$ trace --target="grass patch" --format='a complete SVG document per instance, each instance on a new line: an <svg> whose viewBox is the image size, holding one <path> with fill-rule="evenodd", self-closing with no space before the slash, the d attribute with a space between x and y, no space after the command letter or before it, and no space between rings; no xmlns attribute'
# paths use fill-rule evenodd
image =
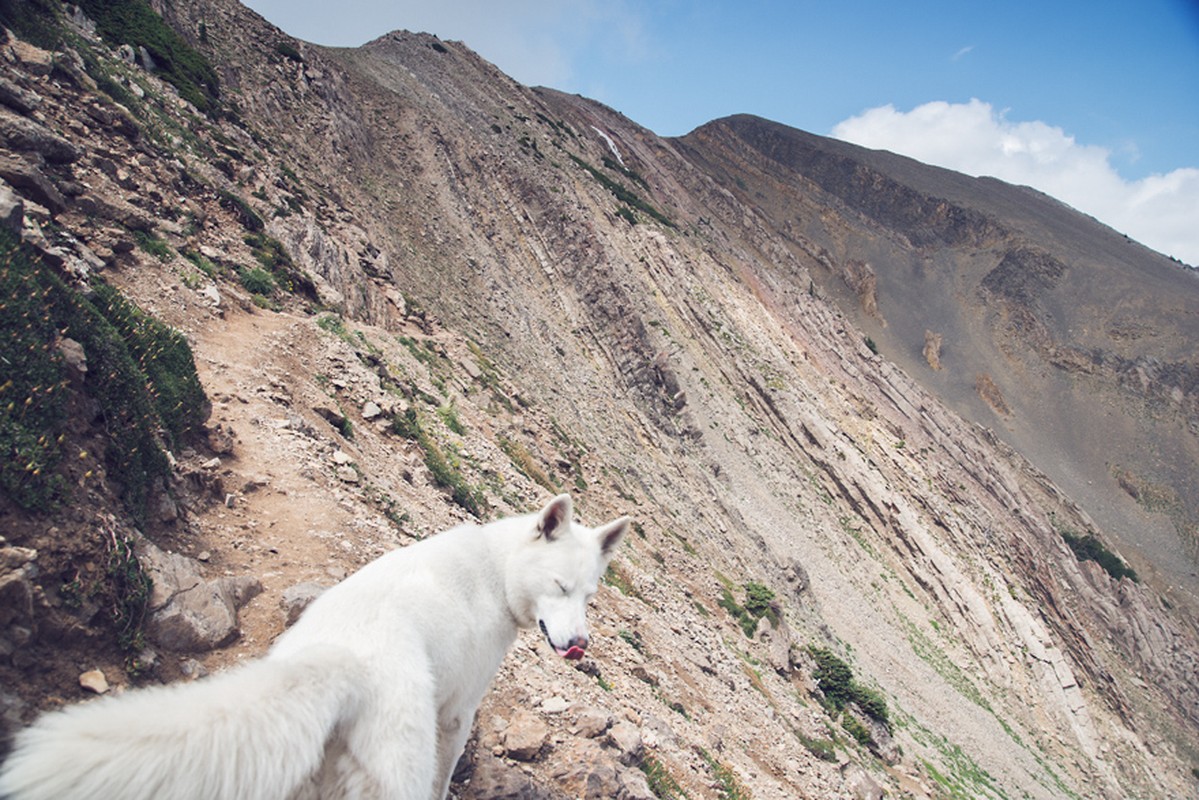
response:
<svg viewBox="0 0 1199 800"><path fill-rule="evenodd" d="M81 344L87 365L81 390L96 402L101 413L106 465L110 478L120 482L122 499L137 525L145 522L146 502L154 483L170 475L162 439L177 445L204 424L211 409L196 374L192 353L183 335L143 313L112 287L98 280L89 299L70 287L32 251L19 243L11 233L2 230L0 239L0 360L5 378L0 385L0 486L22 509L47 511L66 495L66 483L58 473L66 437L64 424L72 392L61 349L63 341L68 338Z"/></svg>
<svg viewBox="0 0 1199 800"><path fill-rule="evenodd" d="M139 230L135 230L132 235L140 249L156 258L164 263L170 261L172 255L172 251L169 245L163 240L146 231Z"/></svg>
<svg viewBox="0 0 1199 800"><path fill-rule="evenodd" d="M392 417L391 429L395 433L416 442L424 453L425 465L429 470L435 484L449 491L454 502L481 520L489 508L482 491L470 485L455 464L451 462L436 441L425 429L415 409L410 408L403 413Z"/></svg>
<svg viewBox="0 0 1199 800"><path fill-rule="evenodd" d="M650 789L659 800L685 800L687 796L662 762L652 755L646 755L638 766L645 775Z"/></svg>
<svg viewBox="0 0 1199 800"><path fill-rule="evenodd" d="M647 604L651 605L641 592L636 589L628 575L616 562L610 562L603 577L605 583L616 588L624 595L635 598Z"/></svg>
<svg viewBox="0 0 1199 800"><path fill-rule="evenodd" d="M517 470L536 483L550 491L556 493L560 491L560 487L537 463L524 445L501 435L498 439L498 444Z"/></svg>
<svg viewBox="0 0 1199 800"><path fill-rule="evenodd" d="M241 270L239 274L239 283L252 294L268 298L274 294L277 288L276 283L272 275L259 267Z"/></svg>
<svg viewBox="0 0 1199 800"><path fill-rule="evenodd" d="M703 748L699 748L698 753L708 766L716 782L717 796L720 800L751 800L752 796L748 789L741 784L734 771L727 765L719 761Z"/></svg>
<svg viewBox="0 0 1199 800"><path fill-rule="evenodd" d="M796 736L807 750L821 760L832 763L836 763L837 759L836 746L835 742L831 739L824 737L809 737L801 732L796 731Z"/></svg>
<svg viewBox="0 0 1199 800"><path fill-rule="evenodd" d="M666 226L672 228L677 227L671 220L642 198L619 182L611 178L575 155L570 154L571 160L586 171L605 188L612 193L617 200L626 206L641 211Z"/></svg>
<svg viewBox="0 0 1199 800"><path fill-rule="evenodd" d="M1135 582L1140 582L1136 572L1122 559L1106 547L1100 539L1093 534L1079 535L1063 528L1059 532L1063 539L1073 552L1078 561L1093 561L1099 564L1109 576L1118 581L1125 577Z"/></svg>
<svg viewBox="0 0 1199 800"><path fill-rule="evenodd" d="M141 629L152 587L152 581L143 570L130 542L113 532L109 532L109 551L106 573L116 597L109 612L117 632L118 643L125 652L136 652L142 650L145 645Z"/></svg>
<svg viewBox="0 0 1199 800"><path fill-rule="evenodd" d="M203 113L213 117L221 109L219 80L216 72L204 56L192 48L143 0L81 0L78 4L95 23L100 36L114 48L124 44L145 48L157 67L156 74L174 86L181 96Z"/></svg>

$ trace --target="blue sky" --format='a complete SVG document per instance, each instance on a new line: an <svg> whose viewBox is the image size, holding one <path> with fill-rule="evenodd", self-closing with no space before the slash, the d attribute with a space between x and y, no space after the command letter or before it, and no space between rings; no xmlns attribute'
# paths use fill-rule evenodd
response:
<svg viewBox="0 0 1199 800"><path fill-rule="evenodd" d="M670 0L250 0L246 4L293 36L320 44L353 47L397 28L429 32L465 43L521 83L548 86L598 99L661 135L680 135L717 117L744 112L967 172L1035 186L1167 254L1199 266L1199 0L1044 0L1040 2L916 0L912 2L741 0L734 2Z"/></svg>

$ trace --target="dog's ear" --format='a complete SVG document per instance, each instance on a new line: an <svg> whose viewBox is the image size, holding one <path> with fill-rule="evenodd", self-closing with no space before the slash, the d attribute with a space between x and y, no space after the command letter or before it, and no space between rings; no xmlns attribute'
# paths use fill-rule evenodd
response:
<svg viewBox="0 0 1199 800"><path fill-rule="evenodd" d="M596 529L595 533L600 544L602 556L611 559L615 549L630 528L631 522L629 516L623 516Z"/></svg>
<svg viewBox="0 0 1199 800"><path fill-rule="evenodd" d="M547 541L554 541L569 527L572 515L572 500L568 494L561 494L554 498L539 514L536 529L539 537L543 538Z"/></svg>

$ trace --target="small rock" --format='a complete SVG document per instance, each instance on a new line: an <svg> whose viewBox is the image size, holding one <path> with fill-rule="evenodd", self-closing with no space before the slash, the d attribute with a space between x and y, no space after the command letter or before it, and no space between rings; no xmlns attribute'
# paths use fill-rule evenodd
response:
<svg viewBox="0 0 1199 800"><path fill-rule="evenodd" d="M626 766L639 763L644 749L641 734L637 726L630 722L622 720L611 727L607 736L607 742L617 750L620 762Z"/></svg>
<svg viewBox="0 0 1199 800"><path fill-rule="evenodd" d="M340 466L348 465L352 462L352 458L343 451L338 450L333 453L332 458L334 463Z"/></svg>
<svg viewBox="0 0 1199 800"><path fill-rule="evenodd" d="M580 711L576 720L576 728L579 735L585 738L595 738L604 734L613 724L613 717L607 712L600 708L590 707Z"/></svg>
<svg viewBox="0 0 1199 800"><path fill-rule="evenodd" d="M314 582L305 582L290 587L283 592L280 603L285 613L288 626L292 625L300 617L303 612L320 594L324 592L326 587Z"/></svg>
<svg viewBox="0 0 1199 800"><path fill-rule="evenodd" d="M344 466L337 469L336 474L338 479L345 483L352 484L357 484L359 481L359 475L354 469L348 466Z"/></svg>
<svg viewBox="0 0 1199 800"><path fill-rule="evenodd" d="M79 676L79 682L81 687L96 694L104 694L108 692L110 687L103 672L97 669L85 672Z"/></svg>
<svg viewBox="0 0 1199 800"><path fill-rule="evenodd" d="M382 410L374 401L367 401L362 408L362 415L364 419L368 421L380 416L382 414Z"/></svg>
<svg viewBox="0 0 1199 800"><path fill-rule="evenodd" d="M234 449L234 444L233 429L229 427L222 427L218 425L211 428L207 429L206 433L209 446L212 452L222 455L227 455L232 453ZM219 458L214 460L218 462L217 467L219 467Z"/></svg>
<svg viewBox="0 0 1199 800"><path fill-rule="evenodd" d="M180 670L183 675L190 680L195 680L206 676L208 672L204 665L194 658L188 658L181 662L180 666Z"/></svg>
<svg viewBox="0 0 1199 800"><path fill-rule="evenodd" d="M549 728L540 718L528 712L520 712L503 734L503 742L509 757L519 761L530 761L536 759L548 740Z"/></svg>
<svg viewBox="0 0 1199 800"><path fill-rule="evenodd" d="M569 708L569 702L560 696L555 696L547 699L542 702L541 707L542 711L547 714L560 714Z"/></svg>

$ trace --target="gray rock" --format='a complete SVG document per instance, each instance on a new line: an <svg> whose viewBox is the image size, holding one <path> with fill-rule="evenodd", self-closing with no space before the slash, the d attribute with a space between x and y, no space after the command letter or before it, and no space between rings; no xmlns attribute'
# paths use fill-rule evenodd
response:
<svg viewBox="0 0 1199 800"><path fill-rule="evenodd" d="M51 163L73 163L82 157L83 151L77 146L35 121L12 113L6 109L0 108L0 142L13 151L36 153Z"/></svg>
<svg viewBox="0 0 1199 800"><path fill-rule="evenodd" d="M206 651L227 644L238 637L237 611L263 589L257 578L246 576L205 581L196 562L179 554L167 553L144 539L137 546L138 558L154 583L148 605L151 611L145 625L146 634L163 647L179 651Z"/></svg>
<svg viewBox="0 0 1199 800"><path fill-rule="evenodd" d="M626 720L621 720L612 726L607 735L606 742L616 749L620 763L629 766L639 763L644 751L644 747L640 731L637 726Z"/></svg>
<svg viewBox="0 0 1199 800"><path fill-rule="evenodd" d="M596 738L606 733L613 723L612 715L603 709L592 707L582 709L578 714L576 721L576 729L579 735L586 738Z"/></svg>
<svg viewBox="0 0 1199 800"><path fill-rule="evenodd" d="M20 156L12 153L0 153L0 177L25 198L45 208L52 216L60 213L67 208L67 200L48 178L43 174L39 168Z"/></svg>
<svg viewBox="0 0 1199 800"><path fill-rule="evenodd" d="M503 744L509 758L520 761L531 761L537 759L548 740L549 728L538 716L526 711L518 713L503 734Z"/></svg>
<svg viewBox="0 0 1199 800"><path fill-rule="evenodd" d="M0 226L16 234L20 234L23 227L24 213L24 203L20 196L14 192L6 183L0 183Z"/></svg>
<svg viewBox="0 0 1199 800"><path fill-rule="evenodd" d="M280 603L286 617L286 624L290 626L296 622L307 607L321 594L325 591L326 587L314 582L305 582L289 587L283 592Z"/></svg>
<svg viewBox="0 0 1199 800"><path fill-rule="evenodd" d="M476 765L468 786L464 787L458 794L459 800L565 800L566 795L552 789L539 786L519 768L508 764L492 756L482 756Z"/></svg>

